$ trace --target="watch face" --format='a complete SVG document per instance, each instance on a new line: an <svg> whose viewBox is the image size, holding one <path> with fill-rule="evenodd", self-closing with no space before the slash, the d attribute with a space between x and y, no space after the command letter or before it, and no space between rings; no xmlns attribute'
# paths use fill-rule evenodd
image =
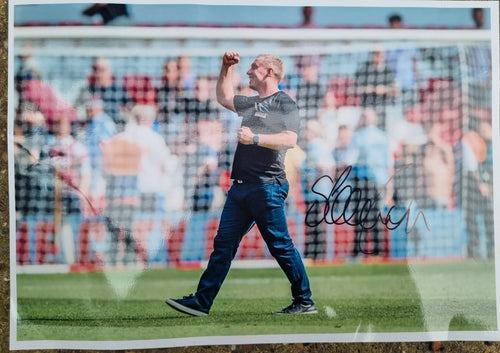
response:
<svg viewBox="0 0 500 353"><path fill-rule="evenodd" d="M258 135L254 135L253 140L253 142L254 144L258 144L259 140L259 136Z"/></svg>

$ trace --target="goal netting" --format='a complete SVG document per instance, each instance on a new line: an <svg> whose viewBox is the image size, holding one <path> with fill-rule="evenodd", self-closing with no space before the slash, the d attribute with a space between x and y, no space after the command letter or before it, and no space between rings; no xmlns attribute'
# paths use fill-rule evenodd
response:
<svg viewBox="0 0 500 353"><path fill-rule="evenodd" d="M285 162L290 189L286 206L289 230L301 255L313 262L340 263L353 258L378 258L393 261L421 258L434 260L493 257L492 86L491 50L489 32L466 30L339 30L176 28L44 28L19 28L14 29L14 74L11 121L15 176L14 180L17 265L63 264L77 270L119 266L197 266L208 259L227 191L231 187L230 172L240 118L216 103L214 88L224 50L239 50L241 58L234 84L237 94L255 94L247 85L246 71L258 53L272 53L284 59L286 75L279 87L295 99L300 110L301 122L297 147L288 151ZM243 239L235 259L265 264L271 258L256 226Z"/></svg>

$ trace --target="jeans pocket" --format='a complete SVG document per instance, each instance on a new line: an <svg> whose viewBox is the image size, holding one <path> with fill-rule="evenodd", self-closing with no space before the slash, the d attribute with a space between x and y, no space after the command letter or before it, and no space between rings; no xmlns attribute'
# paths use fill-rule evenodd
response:
<svg viewBox="0 0 500 353"><path fill-rule="evenodd" d="M289 186L288 182L284 183L279 183L281 182L276 181L274 187L276 193L276 197L279 197L284 202L285 199L287 198L289 190Z"/></svg>

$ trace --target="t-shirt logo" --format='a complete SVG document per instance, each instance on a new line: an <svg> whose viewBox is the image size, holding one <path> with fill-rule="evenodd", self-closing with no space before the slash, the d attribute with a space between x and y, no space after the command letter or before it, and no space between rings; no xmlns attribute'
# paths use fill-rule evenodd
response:
<svg viewBox="0 0 500 353"><path fill-rule="evenodd" d="M267 118L267 114L269 111L269 102L265 101L261 103L257 102L255 104L255 108L256 112L255 112L254 116L260 118Z"/></svg>

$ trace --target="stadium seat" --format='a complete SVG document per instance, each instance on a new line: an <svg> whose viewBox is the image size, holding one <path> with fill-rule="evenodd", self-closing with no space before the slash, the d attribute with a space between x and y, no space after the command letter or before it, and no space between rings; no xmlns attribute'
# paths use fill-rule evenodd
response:
<svg viewBox="0 0 500 353"><path fill-rule="evenodd" d="M182 259L182 249L186 232L187 224L186 220L182 219L174 228L169 221L163 221L162 228L165 235L167 247L168 259L169 263L177 266L181 265Z"/></svg>
<svg viewBox="0 0 500 353"><path fill-rule="evenodd" d="M49 262L51 257L59 252L56 244L50 239L54 237L54 221L40 221L36 223L35 232L35 264L43 264Z"/></svg>
<svg viewBox="0 0 500 353"><path fill-rule="evenodd" d="M16 251L17 263L21 265L29 264L29 229L28 225L25 221L24 223L20 224L18 228L17 234L16 247Z"/></svg>
<svg viewBox="0 0 500 353"><path fill-rule="evenodd" d="M354 244L355 236L355 228L351 226L346 224L340 225L335 225L334 230L334 259L338 259L347 257L351 256Z"/></svg>

